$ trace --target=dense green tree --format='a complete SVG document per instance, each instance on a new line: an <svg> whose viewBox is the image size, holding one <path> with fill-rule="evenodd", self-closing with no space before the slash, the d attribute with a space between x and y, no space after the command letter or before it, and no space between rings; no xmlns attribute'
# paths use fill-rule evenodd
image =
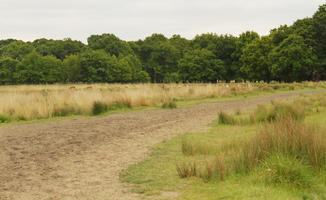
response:
<svg viewBox="0 0 326 200"><path fill-rule="evenodd" d="M244 75L246 80L256 81L261 80L265 80L269 81L271 77L270 76L270 71L269 67L270 65L268 57L270 52L271 51L273 46L271 38L267 36L263 37L255 40L248 44L243 50L243 52L240 59L242 64L241 71Z"/></svg>
<svg viewBox="0 0 326 200"><path fill-rule="evenodd" d="M110 69L113 79L114 82L119 82L123 83L132 82L133 75L132 72L132 68L128 61L125 59L122 59L118 60L117 64L113 66L111 70Z"/></svg>
<svg viewBox="0 0 326 200"><path fill-rule="evenodd" d="M206 49L202 49L200 50L197 49L186 52L184 58L181 59L179 63L180 73L180 77L182 81L187 82L215 82L224 78L226 73L224 64L222 60L216 58L214 54L210 51Z"/></svg>
<svg viewBox="0 0 326 200"><path fill-rule="evenodd" d="M236 72L232 71L232 65L233 61L232 56L236 49L236 40L237 40L234 36L230 35L218 35L209 33L207 34L197 35L193 41L192 42L192 47L195 49L206 49L210 51L215 55L216 59L223 60L226 72L226 73L223 79L226 80L230 80L235 78L236 76Z"/></svg>
<svg viewBox="0 0 326 200"><path fill-rule="evenodd" d="M7 45L13 42L16 42L18 40L14 39L7 39L3 40L0 40L0 48L2 48L2 47Z"/></svg>
<svg viewBox="0 0 326 200"><path fill-rule="evenodd" d="M313 26L314 32L313 30L314 36L314 38L316 42L316 47L320 57L326 57L326 4L320 6L318 10L313 16Z"/></svg>
<svg viewBox="0 0 326 200"><path fill-rule="evenodd" d="M161 43L157 44L151 53L145 69L149 72L152 78L153 82L163 82L164 76L168 73L174 73L178 71L178 60L180 59L180 55L177 49L172 45L168 42L159 42Z"/></svg>
<svg viewBox="0 0 326 200"><path fill-rule="evenodd" d="M318 76L315 78L326 80L326 4L322 4L319 8L317 12L313 15L313 37L315 44L313 48L314 51L318 57L317 65L318 69Z"/></svg>
<svg viewBox="0 0 326 200"><path fill-rule="evenodd" d="M108 55L104 50L88 50L81 53L80 63L81 69L82 82L113 82L114 78L110 72L113 67L117 65L118 61L116 57Z"/></svg>
<svg viewBox="0 0 326 200"><path fill-rule="evenodd" d="M164 78L163 81L165 83L177 83L181 81L180 78L180 77L179 73L175 72L176 73L167 73Z"/></svg>
<svg viewBox="0 0 326 200"><path fill-rule="evenodd" d="M291 34L292 34L292 29L286 25L281 25L280 27L273 29L270 31L270 35L273 45L276 46L278 45L284 40Z"/></svg>
<svg viewBox="0 0 326 200"><path fill-rule="evenodd" d="M136 73L134 77L133 82L142 83L147 83L151 81L151 79L147 72L145 71L140 71Z"/></svg>
<svg viewBox="0 0 326 200"><path fill-rule="evenodd" d="M81 63L80 56L78 55L70 55L65 58L63 62L63 71L64 81L67 82L80 82L82 77L81 70Z"/></svg>
<svg viewBox="0 0 326 200"><path fill-rule="evenodd" d="M0 84L14 84L15 82L14 74L16 71L17 66L19 63L19 61L11 58L9 57L5 57L0 59Z"/></svg>
<svg viewBox="0 0 326 200"><path fill-rule="evenodd" d="M18 66L18 69L16 75L17 82L22 83L32 83L36 84L43 83L53 83L62 81L63 77L62 76L62 61L53 56L43 56L35 52L32 52L26 56Z"/></svg>
<svg viewBox="0 0 326 200"><path fill-rule="evenodd" d="M30 42L16 41L15 41L10 43L9 44L4 46L1 48L0 49L0 57L9 57L15 59L22 60L25 56L33 51L34 51L34 49Z"/></svg>
<svg viewBox="0 0 326 200"><path fill-rule="evenodd" d="M314 22L312 18L303 18L305 19L300 19L294 22L294 24L289 28L291 28L293 33L302 37L307 45L312 48L313 48L316 46L316 42L314 38L315 33L314 32Z"/></svg>
<svg viewBox="0 0 326 200"><path fill-rule="evenodd" d="M300 36L292 34L286 39L270 53L269 57L271 64L271 72L274 79L284 81L299 81L308 80L312 78L313 68L317 58L313 53L311 49L304 43L304 39Z"/></svg>
<svg viewBox="0 0 326 200"><path fill-rule="evenodd" d="M42 38L43 39L38 39L33 42L33 46L34 46L37 52L44 56L51 55L55 56L57 58L62 60L67 56L75 54L80 53L85 46L84 44L79 41L75 41L70 39L71 38L67 38L63 40L50 40Z"/></svg>
<svg viewBox="0 0 326 200"><path fill-rule="evenodd" d="M139 58L135 55L129 55L120 59L119 63L124 63L130 67L131 71L131 80L128 82L137 82L135 83L144 82L149 82L150 80L150 78L147 72L143 71L143 67L141 62Z"/></svg>
<svg viewBox="0 0 326 200"><path fill-rule="evenodd" d="M179 54L180 58L184 56L184 54L190 47L190 41L185 38L184 38L179 35L173 35L169 40L170 44L174 46L177 50L178 52L178 56Z"/></svg>
<svg viewBox="0 0 326 200"><path fill-rule="evenodd" d="M120 39L114 35L112 34L103 34L101 35L92 35L87 39L89 47L94 50L103 50L109 54L111 55L115 55L116 57L123 56L131 54L133 54L133 52L131 48L128 43Z"/></svg>
<svg viewBox="0 0 326 200"><path fill-rule="evenodd" d="M235 73L234 78L235 79L244 79L242 78L246 76L242 74L240 69L242 65L242 63L240 60L241 57L243 53L244 48L253 41L257 39L259 39L259 37L258 33L252 31L248 31L239 35L238 39L236 41L236 48L234 52L232 54L232 63L231 70Z"/></svg>
<svg viewBox="0 0 326 200"><path fill-rule="evenodd" d="M157 45L161 43L167 42L169 40L162 34L152 34L151 36L147 37L146 37L144 41L137 41L138 46L139 44L140 50L140 51L138 55L143 63L147 63L151 53L152 53L156 46Z"/></svg>

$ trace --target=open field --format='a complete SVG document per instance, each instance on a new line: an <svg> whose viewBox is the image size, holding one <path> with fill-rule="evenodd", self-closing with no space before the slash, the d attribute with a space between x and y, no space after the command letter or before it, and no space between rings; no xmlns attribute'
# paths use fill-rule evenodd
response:
<svg viewBox="0 0 326 200"><path fill-rule="evenodd" d="M242 110L234 110L237 112L220 112L218 120L213 121L211 130L204 132L193 132L177 136L166 142L156 145L149 157L140 163L131 166L121 174L121 179L126 182L134 183L133 192L144 194L146 199L203 199L207 200L222 199L326 199L326 143L325 139L326 121L326 98L325 93L311 96L302 96L283 102L272 101L269 105L261 105L249 112Z"/></svg>
<svg viewBox="0 0 326 200"><path fill-rule="evenodd" d="M325 90L314 90L279 94L275 94L242 100L229 101L217 103L205 103L195 106L175 109L155 110L145 110L99 117L70 119L41 123L12 125L0 127L0 156L1 160L0 169L0 200L8 199L12 200L21 199L31 200L38 199L110 199L143 199L142 195L128 192L131 185L119 182L119 174L130 165L143 160L152 146L160 142L165 141L181 133L207 130L207 124L216 118L219 111L232 112L254 108L259 104L267 103L273 100L289 99L304 94L311 94L319 92L325 92ZM152 176L152 170L161 169L161 163L150 170L146 169L146 177ZM160 177L170 178L170 167L160 173ZM141 181L137 183L154 183L148 180ZM172 180L184 181L177 176ZM172 173L176 174L174 163ZM138 173L137 169L132 173Z"/></svg>
<svg viewBox="0 0 326 200"><path fill-rule="evenodd" d="M260 83L200 84L127 84L123 85L119 84L69 85L44 85L0 86L0 124L15 121L21 121L78 115L96 115L115 110L125 110L133 108L158 107L176 107L179 102L183 103L188 101L205 99L209 98L217 100L223 98L244 96L242 97L253 96L277 92L283 92L296 90L326 88L326 82L304 82L291 84L279 83L270 83L272 84Z"/></svg>

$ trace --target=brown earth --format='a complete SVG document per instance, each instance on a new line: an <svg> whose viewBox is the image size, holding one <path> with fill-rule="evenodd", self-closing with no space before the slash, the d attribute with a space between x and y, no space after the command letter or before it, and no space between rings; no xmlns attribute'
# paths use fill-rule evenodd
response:
<svg viewBox="0 0 326 200"><path fill-rule="evenodd" d="M130 165L143 159L153 145L185 132L203 131L208 128L207 124L217 118L217 112L221 110L228 112L232 112L239 109L244 110L256 107L258 104L267 103L273 100L278 100L292 98L302 94L312 94L318 92L326 92L325 90L310 91L282 94L278 94L238 101L218 103L205 103L189 108L166 110L150 110L138 111L121 114L116 114L103 117L98 117L71 119L41 123L16 125L0 127L0 200L75 200L120 200L141 199L141 196L129 192L130 186L119 181L119 172Z"/></svg>

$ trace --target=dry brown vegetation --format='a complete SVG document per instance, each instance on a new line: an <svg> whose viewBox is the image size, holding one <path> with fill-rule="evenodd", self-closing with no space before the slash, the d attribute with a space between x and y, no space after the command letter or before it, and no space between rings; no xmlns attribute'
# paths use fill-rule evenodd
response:
<svg viewBox="0 0 326 200"><path fill-rule="evenodd" d="M85 85L81 84L71 85L32 85L10 86L0 86L0 92L1 96L0 103L0 122L4 122L12 120L28 120L46 118L50 118L58 116L77 115L86 115L99 114L110 110L122 108L132 108L142 106L160 106L168 101L168 106L163 106L168 108L175 107L172 103L176 100L189 100L218 97L226 97L244 94L249 94L261 91L286 90L307 88L326 87L324 82L307 82L303 83L286 84L274 83L270 84L262 83L234 83L228 84L224 83L216 84L168 84L164 85L160 84L101 84Z"/></svg>

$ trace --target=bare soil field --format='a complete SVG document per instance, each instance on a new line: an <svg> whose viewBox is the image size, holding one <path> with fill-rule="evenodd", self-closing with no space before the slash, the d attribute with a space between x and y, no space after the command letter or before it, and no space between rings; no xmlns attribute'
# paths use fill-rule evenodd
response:
<svg viewBox="0 0 326 200"><path fill-rule="evenodd" d="M311 94L319 92L326 92L325 90L314 90L316 91L295 92L284 94L277 94L238 101L218 103L204 103L193 107L168 110L145 110L99 117L68 119L60 121L51 121L42 123L13 125L0 127L0 200L40 200L69 200L73 199L84 200L98 199L103 200L115 200L142 199L141 195L130 193L130 186L119 181L119 173L130 165L145 158L151 147L160 142L167 140L180 133L202 131L210 128L206 125L217 117L218 111L233 112L239 109L243 111L253 108L260 104L267 103L273 100L280 100L292 98L302 94Z"/></svg>

